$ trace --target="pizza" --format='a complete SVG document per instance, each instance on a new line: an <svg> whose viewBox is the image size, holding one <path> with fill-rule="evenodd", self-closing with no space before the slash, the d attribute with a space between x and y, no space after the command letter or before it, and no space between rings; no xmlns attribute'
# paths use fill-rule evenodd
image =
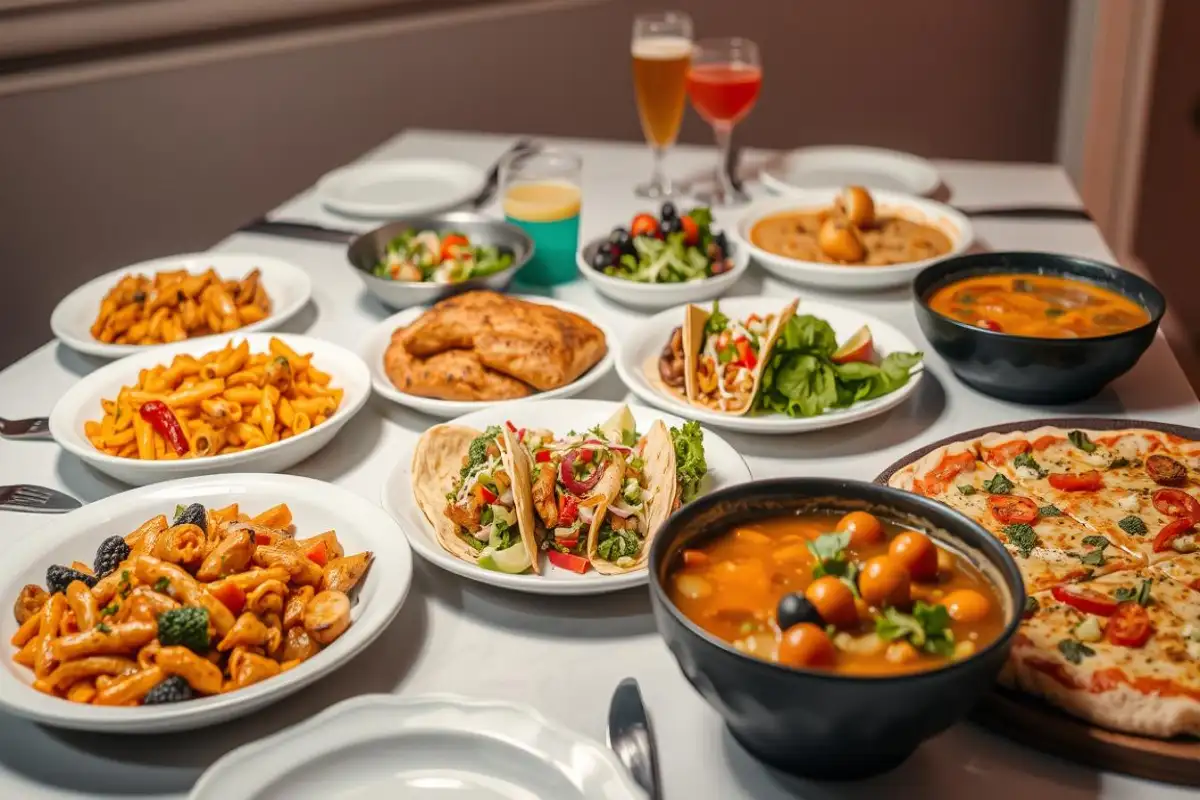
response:
<svg viewBox="0 0 1200 800"><path fill-rule="evenodd" d="M1042 427L1034 430L989 434L939 447L893 473L888 484L936 499L975 520L1001 541L1020 569L1028 594L1023 620L1000 680L1005 686L1040 697L1077 716L1112 729L1148 736L1200 735L1200 442L1148 429L1100 431Z"/></svg>

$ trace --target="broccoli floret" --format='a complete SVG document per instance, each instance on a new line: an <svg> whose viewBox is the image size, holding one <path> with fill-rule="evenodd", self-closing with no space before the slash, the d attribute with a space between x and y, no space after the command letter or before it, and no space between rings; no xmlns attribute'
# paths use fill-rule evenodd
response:
<svg viewBox="0 0 1200 800"><path fill-rule="evenodd" d="M186 606L164 612L158 616L158 639L163 646L181 645L198 653L205 653L209 648L210 637L209 630L209 614L206 608L194 606Z"/></svg>

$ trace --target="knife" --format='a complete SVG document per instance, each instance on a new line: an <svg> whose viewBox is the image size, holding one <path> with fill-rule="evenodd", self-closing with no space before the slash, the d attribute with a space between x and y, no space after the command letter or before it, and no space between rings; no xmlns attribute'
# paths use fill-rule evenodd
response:
<svg viewBox="0 0 1200 800"><path fill-rule="evenodd" d="M970 217L988 217L1022 219L1050 219L1093 221L1092 217L1086 209L1078 208L1052 207L1043 207L1037 206L1019 207L971 208L958 208L959 212Z"/></svg>
<svg viewBox="0 0 1200 800"><path fill-rule="evenodd" d="M329 242L346 245L356 236L357 232L331 228L309 223L284 220L274 220L263 217L241 226L237 232L242 233L254 233L301 239Z"/></svg>
<svg viewBox="0 0 1200 800"><path fill-rule="evenodd" d="M487 204L494 196L499 186L499 173L502 162L513 153L534 151L540 149L540 145L530 139L523 138L514 143L489 169L484 187L468 204L472 207L477 209Z"/></svg>
<svg viewBox="0 0 1200 800"><path fill-rule="evenodd" d="M620 682L612 697L610 703L606 736L608 746L631 774L635 781L647 794L649 800L662 800L661 783L657 762L655 741L651 724L635 678L626 678Z"/></svg>

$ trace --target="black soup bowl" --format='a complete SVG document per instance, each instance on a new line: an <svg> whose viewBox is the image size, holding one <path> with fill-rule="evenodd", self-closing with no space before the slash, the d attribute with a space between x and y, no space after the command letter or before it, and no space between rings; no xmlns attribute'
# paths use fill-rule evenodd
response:
<svg viewBox="0 0 1200 800"><path fill-rule="evenodd" d="M687 680L720 713L734 738L755 757L776 768L810 778L842 780L864 778L892 769L905 760L920 744L966 716L981 697L992 689L1021 619L1026 597L1018 569L999 541L967 517L931 499L874 483L824 478L789 478L745 483L700 497L671 516L653 539L650 556L651 594L656 625ZM665 588L682 558L682 551L742 524L797 512L865 510L909 528L920 530L973 563L992 581L1005 605L1006 625L998 639L966 658L932 670L893 676L852 676L814 669L796 669L747 655L693 623L672 602Z"/></svg>
<svg viewBox="0 0 1200 800"><path fill-rule="evenodd" d="M1103 387L1132 368L1152 342L1166 309L1166 300L1155 286L1141 277L1113 265L1081 257L1037 252L989 252L947 258L923 270L914 281L917 318L925 336L961 380L981 392L1006 400L1031 404L1060 404L1084 400L1097 394ZM1018 273L1057 276L1079 280L1122 294L1146 309L1150 321L1129 331L1098 337L1062 339L1019 336L984 329L942 315L929 308L928 300L936 290L952 282L979 275Z"/></svg>

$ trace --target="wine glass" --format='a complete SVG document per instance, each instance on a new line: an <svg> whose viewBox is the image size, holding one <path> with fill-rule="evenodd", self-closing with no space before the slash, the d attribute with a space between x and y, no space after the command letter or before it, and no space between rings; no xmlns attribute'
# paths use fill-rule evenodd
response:
<svg viewBox="0 0 1200 800"><path fill-rule="evenodd" d="M663 173L663 163L666 151L674 144L682 121L685 103L685 79L691 56L692 22L689 16L681 12L668 11L638 15L634 21L631 46L632 67L636 100L643 133L653 152L654 167L649 182L635 187L635 193L641 198L669 198L674 192L671 182Z"/></svg>
<svg viewBox="0 0 1200 800"><path fill-rule="evenodd" d="M740 38L702 39L693 46L692 57L686 80L687 92L697 113L713 127L720 155L716 171L716 187L713 192L700 195L701 201L713 206L731 205L748 202L750 198L734 186L728 166L733 127L749 113L759 96L763 77L758 47L754 42Z"/></svg>

